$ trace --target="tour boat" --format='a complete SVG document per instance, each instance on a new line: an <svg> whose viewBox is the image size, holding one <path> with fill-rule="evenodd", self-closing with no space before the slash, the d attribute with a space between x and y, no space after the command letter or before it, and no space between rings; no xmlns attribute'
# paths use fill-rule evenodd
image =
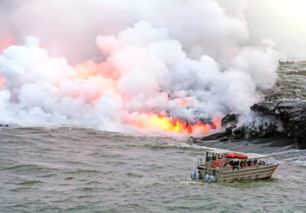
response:
<svg viewBox="0 0 306 213"><path fill-rule="evenodd" d="M191 177L194 180L203 180L206 182L228 182L249 180L266 179L270 178L278 166L279 164L274 160L268 158L270 157L262 156L249 156L245 154L232 152L223 152L208 151L206 154L205 160L201 159L198 160L198 165L197 167L198 171L192 172Z"/></svg>

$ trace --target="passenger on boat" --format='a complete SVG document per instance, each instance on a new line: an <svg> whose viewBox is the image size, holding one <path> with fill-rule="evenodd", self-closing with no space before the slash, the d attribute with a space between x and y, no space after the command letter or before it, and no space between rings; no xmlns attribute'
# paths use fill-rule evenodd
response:
<svg viewBox="0 0 306 213"><path fill-rule="evenodd" d="M256 158L254 161L254 166L258 166L258 160Z"/></svg>
<svg viewBox="0 0 306 213"><path fill-rule="evenodd" d="M246 166L246 160L242 160L240 163L240 168L245 168Z"/></svg>
<svg viewBox="0 0 306 213"><path fill-rule="evenodd" d="M212 168L217 168L218 166L218 162L215 160L213 160L212 163Z"/></svg>
<svg viewBox="0 0 306 213"><path fill-rule="evenodd" d="M264 165L265 165L265 161L260 160L258 164L259 166Z"/></svg>
<svg viewBox="0 0 306 213"><path fill-rule="evenodd" d="M219 160L219 165L217 166L222 167L224 164L224 160L222 159Z"/></svg>
<svg viewBox="0 0 306 213"><path fill-rule="evenodd" d="M213 167L211 168L218 169L218 165L219 167L217 160L215 160L217 159L213 160L211 166ZM216 170L213 170L213 174L215 177L216 173Z"/></svg>
<svg viewBox="0 0 306 213"><path fill-rule="evenodd" d="M238 171L240 169L240 165L239 161L235 161L234 163L233 161L233 170L237 169Z"/></svg>
<svg viewBox="0 0 306 213"><path fill-rule="evenodd" d="M244 168L245 167L244 160L241 160L240 164L240 168Z"/></svg>

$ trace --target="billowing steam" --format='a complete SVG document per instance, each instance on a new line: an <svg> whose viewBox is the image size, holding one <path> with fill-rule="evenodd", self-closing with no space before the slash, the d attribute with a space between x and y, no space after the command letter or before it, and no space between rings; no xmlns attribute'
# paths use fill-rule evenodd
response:
<svg viewBox="0 0 306 213"><path fill-rule="evenodd" d="M261 98L261 92L272 87L276 79L277 58L275 52L267 46L255 47L241 47L238 43L247 38L247 27L242 15L244 1L231 1L237 6L235 10L227 5L221 5L215 0L189 0L145 1L141 0L63 1L56 0L44 1L32 0L19 4L8 3L7 8L13 11L8 15L11 24L0 38L0 52L3 51L0 57L0 112L2 121L30 125L74 125L100 128L106 130L123 131L133 129L143 129L147 131L166 131L190 134L205 134L218 127L223 115L230 112L248 115L249 107ZM19 45L23 37L26 41ZM93 37L97 43L95 48ZM5 18L1 22L9 21Z"/></svg>

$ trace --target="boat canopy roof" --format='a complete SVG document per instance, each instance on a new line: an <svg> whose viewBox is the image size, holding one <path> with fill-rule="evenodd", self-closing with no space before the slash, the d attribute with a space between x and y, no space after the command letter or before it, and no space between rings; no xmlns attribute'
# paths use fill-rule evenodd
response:
<svg viewBox="0 0 306 213"><path fill-rule="evenodd" d="M226 158L233 158L244 159L248 159L248 156L244 154L237 153L231 152L227 153L225 155Z"/></svg>
<svg viewBox="0 0 306 213"><path fill-rule="evenodd" d="M228 151L226 150L217 149L215 150L209 150L207 151L208 155L212 155L219 154L225 155L223 156L227 158L240 159L251 159L258 158L256 159L263 158L267 158L270 156L260 154L252 153L244 153Z"/></svg>

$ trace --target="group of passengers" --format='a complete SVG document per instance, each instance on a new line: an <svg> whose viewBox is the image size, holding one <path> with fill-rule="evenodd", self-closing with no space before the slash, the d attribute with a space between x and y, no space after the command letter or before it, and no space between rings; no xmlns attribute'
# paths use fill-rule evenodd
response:
<svg viewBox="0 0 306 213"><path fill-rule="evenodd" d="M211 156L207 155L206 158L206 162L209 162L212 168L215 168L224 166L224 159L223 161L224 156L222 154L218 154L212 153L212 155Z"/></svg>
<svg viewBox="0 0 306 213"><path fill-rule="evenodd" d="M254 166L256 167L267 164L264 162L266 161L255 159L248 159L244 160L227 160L224 165L225 168L228 165L230 165L234 171L236 168L237 170L249 167L254 167Z"/></svg>
<svg viewBox="0 0 306 213"><path fill-rule="evenodd" d="M246 168L255 167L261 166L266 164L267 163L263 160L255 159L257 158L252 159L248 159L245 157L246 159L240 159L237 157L236 159L236 156L230 156L233 158L229 158L228 156L221 153L207 153L206 158L206 162L208 167L209 166L218 170L220 168L226 168L234 170L238 170ZM234 154L238 155L235 153L234 153Z"/></svg>
<svg viewBox="0 0 306 213"><path fill-rule="evenodd" d="M225 167L230 167L234 170L239 170L244 168L253 167L255 166L256 167L263 165L267 164L266 163L265 161L256 159L228 159L224 161L222 157L214 156L210 157L208 157L206 162L209 162L212 168Z"/></svg>

